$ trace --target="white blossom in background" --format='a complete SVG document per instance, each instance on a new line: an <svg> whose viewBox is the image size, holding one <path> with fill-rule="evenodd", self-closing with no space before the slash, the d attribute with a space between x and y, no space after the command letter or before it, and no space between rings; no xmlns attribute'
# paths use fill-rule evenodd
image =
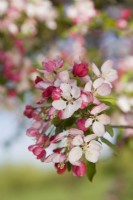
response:
<svg viewBox="0 0 133 200"><path fill-rule="evenodd" d="M68 6L68 8L66 8L66 13L67 17L71 19L74 23L79 24L83 24L90 21L93 17L95 17L97 13L95 8L94 5L93 1L89 0L75 0L73 5Z"/></svg>

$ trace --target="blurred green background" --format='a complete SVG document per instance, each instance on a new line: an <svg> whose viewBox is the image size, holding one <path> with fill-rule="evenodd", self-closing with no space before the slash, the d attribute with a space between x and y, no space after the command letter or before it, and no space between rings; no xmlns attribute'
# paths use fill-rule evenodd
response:
<svg viewBox="0 0 133 200"><path fill-rule="evenodd" d="M105 161L101 161L97 166L97 174L91 184L86 177L82 178L73 177L72 174L58 175L51 169L46 169L44 165L44 169L36 167L31 166L11 165L9 163L5 165L0 167L0 199L3 200L46 200L82 200L80 199L86 200L90 199L97 200L133 200L133 192L132 188L133 184L133 174L132 151L128 148L129 149L124 148L121 152L119 156L113 156L112 158Z"/></svg>

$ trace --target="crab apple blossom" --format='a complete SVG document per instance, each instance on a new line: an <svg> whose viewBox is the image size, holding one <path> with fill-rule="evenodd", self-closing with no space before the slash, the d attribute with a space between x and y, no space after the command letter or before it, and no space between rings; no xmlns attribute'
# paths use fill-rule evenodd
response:
<svg viewBox="0 0 133 200"><path fill-rule="evenodd" d="M100 95L104 101L104 96L111 92L112 85L112 73L115 75L116 71L109 67L109 70L103 70L103 68L107 67L110 61L105 63L102 68L102 73L100 71L97 67L92 67L93 72L95 70L96 78L89 72L87 63L75 64L73 69L70 65L65 65L65 71L64 68L64 61L58 57L57 59L44 61L43 64L44 70L37 70L41 73L35 80L35 87L41 91L41 98L34 107L28 105L24 112L25 116L34 120L30 128L28 128L26 133L28 137L33 137L35 142L31 145L28 148L34 155L44 163L53 163L58 174L63 174L68 169L75 176L81 177L85 174L89 174L86 170L93 170L88 168L88 164L95 164L100 158L102 147L100 140L104 135L106 131L106 125L110 125L110 117L105 112L110 107L100 101ZM102 78L103 81L99 87L95 89L97 77L103 76L103 71L105 76L105 71L110 73L106 77L106 81ZM83 77L87 75L86 80L88 81L83 81ZM49 77L45 75L49 75Z"/></svg>
<svg viewBox="0 0 133 200"><path fill-rule="evenodd" d="M78 63L74 64L73 69L73 73L74 75L79 77L83 77L87 75L89 71L88 69L88 65L89 64L85 63L76 64Z"/></svg>
<svg viewBox="0 0 133 200"><path fill-rule="evenodd" d="M100 71L94 63L93 62L92 69L97 78L94 82L93 85L94 88L98 90L99 90L100 86L103 88L105 87L105 91L109 90L109 88L112 88L112 82L116 80L118 77L117 72L114 68L113 70L113 62L110 60L107 61L103 64L101 68L101 73ZM107 92L109 93L112 91ZM100 92L101 94L101 91Z"/></svg>
<svg viewBox="0 0 133 200"><path fill-rule="evenodd" d="M74 165L72 167L72 172L74 176L82 177L86 172L86 166L84 162L80 162L80 164L78 166Z"/></svg>

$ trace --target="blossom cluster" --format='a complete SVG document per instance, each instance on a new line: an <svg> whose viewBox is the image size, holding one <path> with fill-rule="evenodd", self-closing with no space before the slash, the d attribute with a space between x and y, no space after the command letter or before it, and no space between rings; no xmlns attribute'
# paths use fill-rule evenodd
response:
<svg viewBox="0 0 133 200"><path fill-rule="evenodd" d="M35 87L41 91L41 99L37 102L35 106L27 105L24 112L25 116L35 121L27 131L27 136L34 137L35 143L27 148L36 156L36 158L45 163L54 163L55 168L57 169L57 173L62 174L68 169L72 171L73 175L78 176L82 176L86 173L88 164L95 164L99 159L102 148L100 138L103 137L106 131L106 127L110 124L110 117L105 113L109 108L109 106L102 102L99 98L105 99L103 98L111 93L112 86L112 82L117 79L117 72L113 68L113 64L111 60L106 61L102 66L101 70L94 64L88 66L87 62L74 63L74 66L67 66L60 57L52 60L46 60L42 62L42 70L39 69L41 76L37 76L35 83Z"/></svg>
<svg viewBox="0 0 133 200"><path fill-rule="evenodd" d="M20 33L24 35L29 35L31 36L36 34L38 30L38 24L39 22L45 25L50 29L54 30L57 26L56 21L55 21L58 15L58 14L57 10L53 7L52 3L48 0L42 1L44 0L29 0L31 1L25 0L27 1L22 0L18 0L16 4L16 0L12 0L6 1L8 0L1 0L0 3L0 22L1 26L0 27L0 31L4 31L14 35L20 34Z"/></svg>

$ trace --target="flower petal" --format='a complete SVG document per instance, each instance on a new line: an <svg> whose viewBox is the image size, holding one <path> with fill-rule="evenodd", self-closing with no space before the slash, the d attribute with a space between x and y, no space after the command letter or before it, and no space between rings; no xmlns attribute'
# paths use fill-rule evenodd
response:
<svg viewBox="0 0 133 200"><path fill-rule="evenodd" d="M93 150L88 148L88 149L85 153L85 158L89 161L93 163L96 163L98 161L100 153L96 150Z"/></svg>
<svg viewBox="0 0 133 200"><path fill-rule="evenodd" d="M72 97L76 99L80 97L81 91L79 87L75 86L73 86L71 90Z"/></svg>
<svg viewBox="0 0 133 200"><path fill-rule="evenodd" d="M85 127L87 128L91 126L92 124L93 119L92 118L88 118L85 123Z"/></svg>
<svg viewBox="0 0 133 200"><path fill-rule="evenodd" d="M79 147L74 147L74 149L73 147L69 153L68 158L68 159L71 164L75 163L76 161L80 161L79 160L82 156L83 153L81 148Z"/></svg>
<svg viewBox="0 0 133 200"><path fill-rule="evenodd" d="M92 140L89 144L89 148L92 149L99 151L103 150L102 149L102 146L98 141L94 140Z"/></svg>
<svg viewBox="0 0 133 200"><path fill-rule="evenodd" d="M94 106L90 113L93 115L96 115L101 112L108 109L110 107L103 103L99 104L101 105L95 106Z"/></svg>
<svg viewBox="0 0 133 200"><path fill-rule="evenodd" d="M100 114L102 115L97 116L98 121L103 124L105 125L110 124L111 120L109 116L105 114Z"/></svg>
<svg viewBox="0 0 133 200"><path fill-rule="evenodd" d="M71 135L75 135L73 136L78 135L83 135L85 133L83 131L75 128L71 128L69 131L70 136Z"/></svg>
<svg viewBox="0 0 133 200"><path fill-rule="evenodd" d="M99 95L104 96L106 96L110 94L111 92L111 88L109 84L105 83L104 83L99 87L98 87L96 91Z"/></svg>
<svg viewBox="0 0 133 200"><path fill-rule="evenodd" d="M80 108L82 101L82 99L81 98L77 99L77 100L72 103L74 104L69 103L66 107L66 108L63 112L63 118L65 119L71 117L75 111L76 111Z"/></svg>
<svg viewBox="0 0 133 200"><path fill-rule="evenodd" d="M56 100L52 102L52 106L56 109L58 110L62 110L66 108L66 101L65 101L61 99L60 100Z"/></svg>
<svg viewBox="0 0 133 200"><path fill-rule="evenodd" d="M83 140L81 135L79 135L75 136L75 137L72 141L72 145L77 146L81 145L82 143L83 145Z"/></svg>
<svg viewBox="0 0 133 200"><path fill-rule="evenodd" d="M106 71L110 71L108 70L112 69L113 65L113 61L111 60L107 60L106 63L105 61L101 67L102 74L103 73Z"/></svg>
<svg viewBox="0 0 133 200"><path fill-rule="evenodd" d="M92 81L90 81L86 83L85 88L84 87L85 92L91 92L92 88Z"/></svg>
<svg viewBox="0 0 133 200"><path fill-rule="evenodd" d="M101 75L100 71L97 66L93 63L92 66L92 70L94 74L98 77Z"/></svg>
<svg viewBox="0 0 133 200"><path fill-rule="evenodd" d="M103 124L97 121L95 121L92 126L92 129L95 134L99 137L102 137L105 133L105 129Z"/></svg>
<svg viewBox="0 0 133 200"><path fill-rule="evenodd" d="M104 79L103 78L99 78L95 80L93 84L94 89L96 89L104 83Z"/></svg>
<svg viewBox="0 0 133 200"><path fill-rule="evenodd" d="M94 134L89 134L91 135L87 135L84 139L85 142L87 143L96 138L97 136Z"/></svg>

